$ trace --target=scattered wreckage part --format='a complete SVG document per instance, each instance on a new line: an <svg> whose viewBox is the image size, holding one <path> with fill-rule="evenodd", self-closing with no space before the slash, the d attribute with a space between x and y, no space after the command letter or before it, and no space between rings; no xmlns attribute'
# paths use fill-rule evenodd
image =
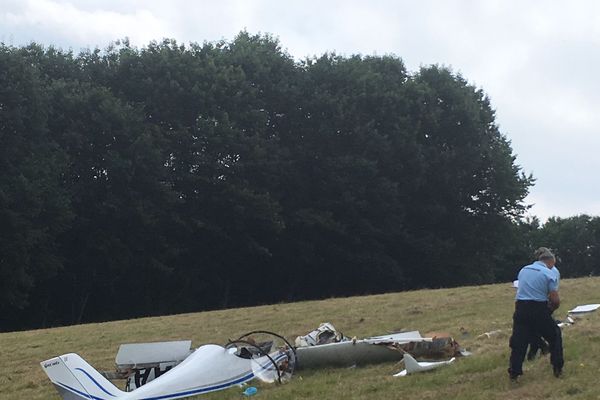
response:
<svg viewBox="0 0 600 400"><path fill-rule="evenodd" d="M292 344L283 336L277 333L271 331L261 330L255 330L246 333L240 336L237 340L242 340L256 334L263 334L273 336L282 340L287 345L291 348L293 348Z"/></svg>
<svg viewBox="0 0 600 400"><path fill-rule="evenodd" d="M250 353L242 354L248 347L240 347L239 345L247 346L257 351L259 355L263 357L267 357L277 374L277 381L281 384L281 373L278 365L272 357L268 354L258 345L247 340L237 340L231 341L225 346L225 349L236 349L235 355L242 358L254 361L253 357L256 353L248 352ZM261 378L261 379L270 383L270 379L265 379Z"/></svg>
<svg viewBox="0 0 600 400"><path fill-rule="evenodd" d="M129 368L142 368L166 362L181 362L193 352L191 345L192 340L183 340L181 341L172 341L145 343L141 343L121 344L115 358L116 365L124 369Z"/></svg>
<svg viewBox="0 0 600 400"><path fill-rule="evenodd" d="M309 345L296 348L297 360L299 369L307 369L333 366L334 367L346 367L359 364L365 364L398 361L402 360L402 351L395 347L396 344L404 343L408 343L412 340L425 340L418 331L407 332L377 336L359 340L355 337L350 340L347 339L343 341L318 345ZM320 330L335 328L329 323L322 323L319 328ZM311 332L308 336L319 330L317 330ZM300 342L297 338L296 343Z"/></svg>
<svg viewBox="0 0 600 400"><path fill-rule="evenodd" d="M296 347L303 347L320 345L340 342L348 340L341 332L337 331L333 325L329 322L325 322L320 324L318 328L314 330L303 336L299 336L295 339L295 343Z"/></svg>
<svg viewBox="0 0 600 400"><path fill-rule="evenodd" d="M282 341L281 346L278 346L277 350L286 353L287 357L279 367L279 371L284 373L278 379L280 383L285 380L289 380L295 371L297 360L296 348L283 336L271 331L261 330L256 330L254 331L248 332L239 337L235 342L238 341L247 340L248 342L258 344L264 352L265 349L261 345L257 343L253 335L266 335L271 336Z"/></svg>
<svg viewBox="0 0 600 400"><path fill-rule="evenodd" d="M575 324L575 319L573 318L569 315L568 314L564 321L556 320L557 326L561 328L564 328Z"/></svg>
<svg viewBox="0 0 600 400"><path fill-rule="evenodd" d="M103 376L110 380L121 379L126 379L125 390L129 392L136 389L157 378L180 363L194 351L191 346L192 340L184 340L182 341L173 341L146 343L140 343L124 344L120 345L115 359L116 371L99 371Z"/></svg>
<svg viewBox="0 0 600 400"><path fill-rule="evenodd" d="M572 314L575 315L593 312L600 308L600 304L589 304L585 305L580 305L571 310L568 311L568 314Z"/></svg>
<svg viewBox="0 0 600 400"><path fill-rule="evenodd" d="M486 332L477 336L476 338L478 339L489 338L500 335L504 332L501 330L494 330L492 331Z"/></svg>
<svg viewBox="0 0 600 400"><path fill-rule="evenodd" d="M434 332L426 333L424 338L419 331L411 331L379 336L371 337L364 339L366 342L376 344L384 344L390 347L398 350L402 353L407 352L417 357L425 357L431 359L435 359L446 358L460 355L463 350L459 345L448 333Z"/></svg>
<svg viewBox="0 0 600 400"><path fill-rule="evenodd" d="M571 314L567 314L567 317L562 321L558 319L553 320L555 321L559 328L565 328L568 326L575 325L575 318L574 320L571 316Z"/></svg>
<svg viewBox="0 0 600 400"><path fill-rule="evenodd" d="M363 339L363 340L373 344L393 342L404 343L415 342L419 342L423 341L432 342L434 338L430 337L423 337L419 331L409 331L405 332L401 332L393 333L385 335L374 336Z"/></svg>
<svg viewBox="0 0 600 400"><path fill-rule="evenodd" d="M325 367L346 367L354 365L359 365L395 361L399 361L402 357L402 353L395 349L390 348L384 345L374 344L358 340L360 341L354 342L350 341L326 344L315 346L297 348L297 369L307 369Z"/></svg>
<svg viewBox="0 0 600 400"><path fill-rule="evenodd" d="M117 388L77 354L67 354L44 361L41 366L64 400L90 399L99 400L134 400L155 399L168 400L188 397L225 389L245 383L256 377L256 365L263 369L269 369L272 361L279 362L287 356L281 352L256 359L245 359L232 354L230 350L218 345L209 344L198 348L180 364L147 384L131 392L124 392Z"/></svg>
<svg viewBox="0 0 600 400"><path fill-rule="evenodd" d="M418 331L407 332L373 337L363 339L296 348L298 368L303 369L326 367L347 367L355 364L360 365L395 361L397 362L403 360L403 354L407 352L417 357L432 359L445 358L460 355L462 350L451 337L422 337Z"/></svg>
<svg viewBox="0 0 600 400"><path fill-rule="evenodd" d="M467 357L473 355L473 353L463 348L460 348L458 352L457 356Z"/></svg>
<svg viewBox="0 0 600 400"><path fill-rule="evenodd" d="M406 368L399 373L392 375L396 377L403 376L414 373L427 371L443 366L448 365L454 362L457 359L454 357L449 360L445 361L433 362L419 362L413 357L408 353L403 354L403 360Z"/></svg>
<svg viewBox="0 0 600 400"><path fill-rule="evenodd" d="M257 334L264 334L273 336L280 339L293 351L295 356L296 350L296 348L284 337L283 336L276 333L270 331L260 330L257 330L246 333L238 338L237 340L242 340L252 335Z"/></svg>

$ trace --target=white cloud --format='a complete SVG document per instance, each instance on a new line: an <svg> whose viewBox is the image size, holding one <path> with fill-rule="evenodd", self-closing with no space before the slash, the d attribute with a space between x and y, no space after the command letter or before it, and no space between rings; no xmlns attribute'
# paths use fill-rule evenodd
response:
<svg viewBox="0 0 600 400"><path fill-rule="evenodd" d="M77 47L103 47L111 41L127 36L134 42L146 43L158 37L169 36L169 25L148 10L138 9L128 13L122 13L100 9L86 10L78 8L71 3L49 0L26 0L22 4L18 14L7 10L2 16L2 21L8 29L21 30L26 31L30 27L42 32L48 32L55 36L67 38ZM31 37L24 40L44 41L44 37Z"/></svg>
<svg viewBox="0 0 600 400"><path fill-rule="evenodd" d="M422 64L436 63L450 66L490 95L502 132L506 133L525 172L533 172L538 180L529 198L536 201L534 209L540 216L569 215L585 212L599 214L600 183L595 173L600 167L596 151L600 144L600 135L595 134L600 123L600 81L596 76L600 66L600 3L592 0L571 3L554 0L485 0L406 1L376 0L371 2L330 0L291 2L269 0L173 1L143 0L0 0L0 40L23 44L32 41L77 49L84 47L105 47L109 42L126 36L138 46L167 37L183 42L198 42L231 39L240 31L271 33L280 38L282 46L298 59L334 50L340 54L395 54L402 57L409 69L414 71Z"/></svg>
<svg viewBox="0 0 600 400"><path fill-rule="evenodd" d="M528 204L533 205L528 214L530 216L537 216L543 224L549 217L557 216L565 218L583 214L596 216L600 215L600 202L587 199L579 198L579 196L564 196L561 192L543 193L535 192L527 197L526 202Z"/></svg>

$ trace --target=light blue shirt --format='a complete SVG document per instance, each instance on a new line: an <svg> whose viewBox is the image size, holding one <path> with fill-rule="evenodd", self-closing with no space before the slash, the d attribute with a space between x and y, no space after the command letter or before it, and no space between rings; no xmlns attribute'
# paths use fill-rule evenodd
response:
<svg viewBox="0 0 600 400"><path fill-rule="evenodd" d="M557 268L555 272L550 269L541 261L535 261L533 264L525 266L521 269L518 275L519 284L517 289L516 300L526 300L543 302L547 301L550 291L558 291L558 286L559 274Z"/></svg>
<svg viewBox="0 0 600 400"><path fill-rule="evenodd" d="M555 273L557 281L557 290L559 289L560 281L560 273L557 267L555 265L551 270L551 272Z"/></svg>

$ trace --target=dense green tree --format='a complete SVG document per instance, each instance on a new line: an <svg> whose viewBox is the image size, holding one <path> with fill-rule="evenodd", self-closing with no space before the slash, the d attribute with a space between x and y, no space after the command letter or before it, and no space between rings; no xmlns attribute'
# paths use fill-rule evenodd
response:
<svg viewBox="0 0 600 400"><path fill-rule="evenodd" d="M326 55L295 62L272 36L241 32L233 41L183 45L168 39L137 49L126 40L79 54L33 45L21 48L3 47L0 60L0 219L0 278L2 305L13 318L3 329L171 313L278 301L509 280L544 232L563 243L562 231L571 225L522 220L524 198L534 180L520 171L508 140L498 130L493 109L483 91L450 70L432 65L410 74L397 56L374 57ZM585 221L592 253L597 220ZM578 261L579 273L592 273L594 267Z"/></svg>
<svg viewBox="0 0 600 400"><path fill-rule="evenodd" d="M68 302L71 322L84 321L88 307L92 309L89 313L96 318L109 318L116 315L127 316L130 311L125 305L134 298L144 304L157 304L157 298L164 291L159 284L171 270L166 263L170 256L170 249L164 228L168 218L173 196L165 179L164 158L156 128L144 122L143 114L139 110L116 99L107 89L94 87L86 83L58 81L51 87L53 111L49 127L57 141L68 155L70 168L65 176L64 186L72 195L72 206L77 217L62 239L63 248L67 256L64 276L57 284L67 296L63 301ZM147 312L149 307L138 307L138 311Z"/></svg>
<svg viewBox="0 0 600 400"><path fill-rule="evenodd" d="M17 49L0 45L0 321L4 320L6 325L19 320L18 310L23 310L32 301L32 297L40 295L33 290L38 285L44 283L61 269L61 257L57 247L57 236L68 227L71 216L69 198L61 185L66 165L64 153L49 136L47 126L49 101L38 66L30 63L20 55Z"/></svg>
<svg viewBox="0 0 600 400"><path fill-rule="evenodd" d="M297 109L293 111L294 126L281 137L290 155L290 165L284 172L287 189L282 198L286 220L286 239L279 255L296 273L288 279L293 296L307 297L377 291L403 287L402 269L393 255L403 230L404 188L411 185L413 178L408 174L405 180L395 179L394 173L400 169L410 170L416 167L408 162L399 165L396 160L404 156L414 160L410 146L400 132L403 127L399 110L403 105L403 85L408 76L401 61L390 57L381 59L354 57L347 59L333 54L304 62L305 75L302 79ZM393 143L408 144L394 148Z"/></svg>
<svg viewBox="0 0 600 400"><path fill-rule="evenodd" d="M171 186L182 200L177 211L185 233L178 241L184 250L177 262L178 271L177 294L171 300L179 308L218 307L246 302L252 291L248 289L263 282L252 277L263 276L270 253L268 243L283 228L278 203L268 190L276 184L279 153L273 127L277 112L276 103L282 96L273 92L295 72L294 63L269 39L242 33L232 44L178 46L173 40L152 44L137 55L126 47L119 52L124 66L117 71L117 82L128 81L130 85L116 89L125 100L145 103L146 120L159 127L165 140L165 150L169 157L165 161ZM274 107L267 107L269 100Z"/></svg>
<svg viewBox="0 0 600 400"><path fill-rule="evenodd" d="M524 210L523 202L533 178L524 175L516 164L509 142L499 131L488 99L482 91L471 86L461 77L446 69L434 66L421 69L412 82L412 109L408 117L416 131L416 139L421 146L421 155L425 161L425 171L419 188L410 202L411 208L409 212L410 225L416 228L410 233L411 249L418 263L414 276L419 281L442 286L450 284L488 282L496 279L495 272L503 266L495 265L494 258L507 245L512 223L518 220Z"/></svg>
<svg viewBox="0 0 600 400"><path fill-rule="evenodd" d="M586 215L581 215L568 218L564 218L552 217L544 224L536 235L540 243L555 250L559 258L557 264L563 277L570 277L586 275L597 275L600 271L599 254L600 240L600 218Z"/></svg>

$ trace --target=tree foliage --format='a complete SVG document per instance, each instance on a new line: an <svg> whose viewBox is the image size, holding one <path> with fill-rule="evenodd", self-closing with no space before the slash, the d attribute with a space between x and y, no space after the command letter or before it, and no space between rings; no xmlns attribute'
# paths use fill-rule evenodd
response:
<svg viewBox="0 0 600 400"><path fill-rule="evenodd" d="M298 62L289 56L272 36L241 33L231 42L182 45L170 39L139 49L122 40L103 50L88 50L77 55L52 48L0 46L0 225L2 330L335 296L510 280L515 265L527 258L533 236L544 230L562 246L568 222L553 220L542 228L522 219L525 197L534 180L520 171L508 140L499 130L487 95L450 70L431 65L411 74L396 56L369 57L328 54ZM577 273L592 273L594 267L585 265ZM583 221L594 233L594 219ZM579 241L572 246L575 253L581 252Z"/></svg>
<svg viewBox="0 0 600 400"><path fill-rule="evenodd" d="M62 184L63 176L67 168L65 153L52 139L48 131L49 98L39 66L29 63L19 50L2 46L0 50L0 314L18 313L25 309L36 287L58 273L62 266L63 257L58 247L58 236L66 230L71 220L70 196Z"/></svg>
<svg viewBox="0 0 600 400"><path fill-rule="evenodd" d="M556 250L557 255L559 259L558 265L562 276L571 277L590 275L598 275L600 271L600 221L600 217L593 217L586 215L580 215L570 218L562 218L554 217L549 219L543 226L538 233L538 237L542 238L548 246Z"/></svg>

